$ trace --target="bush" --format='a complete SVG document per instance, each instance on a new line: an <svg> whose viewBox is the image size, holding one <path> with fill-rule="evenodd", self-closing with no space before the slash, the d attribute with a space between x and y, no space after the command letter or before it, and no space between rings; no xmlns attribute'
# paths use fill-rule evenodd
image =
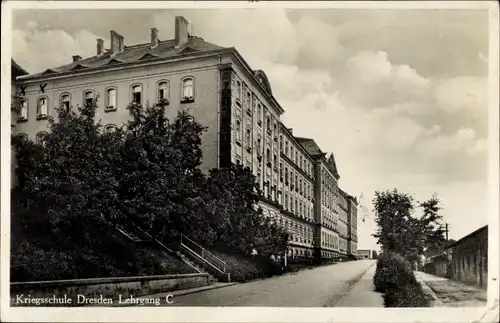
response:
<svg viewBox="0 0 500 323"><path fill-rule="evenodd" d="M429 305L428 301L418 283L414 284L405 285L396 289L389 290L385 293L384 302L386 307L428 307Z"/></svg>
<svg viewBox="0 0 500 323"><path fill-rule="evenodd" d="M390 289L395 289L399 286L411 284L416 284L417 282L413 274L410 264L398 255L391 253L386 253L379 255L376 268L376 272L374 276L374 283L376 291L384 293Z"/></svg>
<svg viewBox="0 0 500 323"><path fill-rule="evenodd" d="M375 290L379 292L385 293L385 307L428 307L429 305L427 300L413 273L411 264L402 257L393 253L383 253L378 256L376 270L373 280L375 286Z"/></svg>

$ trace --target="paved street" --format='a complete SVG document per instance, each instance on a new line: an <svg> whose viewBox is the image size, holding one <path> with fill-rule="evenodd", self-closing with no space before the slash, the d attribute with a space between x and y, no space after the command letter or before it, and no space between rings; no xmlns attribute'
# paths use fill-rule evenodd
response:
<svg viewBox="0 0 500 323"><path fill-rule="evenodd" d="M252 282L175 297L173 306L246 306L321 307L335 306L339 300L348 295L352 288L368 270L373 271L375 260L361 260L332 265L301 271L297 273ZM355 306L363 306L362 296ZM372 288L370 283L362 285L366 286L367 292ZM365 275L366 281L372 280ZM371 277L371 273L366 273Z"/></svg>

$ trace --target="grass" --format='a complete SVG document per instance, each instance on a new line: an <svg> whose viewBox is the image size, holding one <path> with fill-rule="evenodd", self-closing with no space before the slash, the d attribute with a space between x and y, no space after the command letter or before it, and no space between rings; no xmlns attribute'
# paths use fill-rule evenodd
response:
<svg viewBox="0 0 500 323"><path fill-rule="evenodd" d="M274 262L270 259L265 257L255 256L254 257L236 253L230 253L226 251L223 252L219 251L210 251L222 260L227 264L226 270L231 274L231 280L238 282L246 282L252 280L265 278L281 274L283 273L281 265L278 263Z"/></svg>
<svg viewBox="0 0 500 323"><path fill-rule="evenodd" d="M106 247L92 250L63 250L47 246L31 239L23 239L19 236L13 236L11 258L11 281L19 282L26 281L36 281L112 277L140 276L195 273L196 271L180 260L171 256L161 249L153 245L140 245L127 241L119 236L112 234Z"/></svg>

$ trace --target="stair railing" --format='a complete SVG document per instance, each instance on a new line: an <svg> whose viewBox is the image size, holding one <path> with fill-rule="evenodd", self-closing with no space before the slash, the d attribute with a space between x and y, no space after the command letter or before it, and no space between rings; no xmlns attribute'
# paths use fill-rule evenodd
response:
<svg viewBox="0 0 500 323"><path fill-rule="evenodd" d="M181 247L185 247L191 250L196 253L196 254L216 268L220 270L221 272L226 273L227 263L222 260L207 250L197 243L187 237L183 234L181 234Z"/></svg>

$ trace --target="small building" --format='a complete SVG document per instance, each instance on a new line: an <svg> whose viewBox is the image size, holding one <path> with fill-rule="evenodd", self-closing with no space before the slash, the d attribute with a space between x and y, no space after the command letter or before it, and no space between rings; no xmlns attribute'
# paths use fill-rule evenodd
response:
<svg viewBox="0 0 500 323"><path fill-rule="evenodd" d="M488 226L484 226L464 237L447 247L447 249L451 254L451 278L455 280L484 287L486 287L488 276Z"/></svg>
<svg viewBox="0 0 500 323"><path fill-rule="evenodd" d="M451 271L449 258L446 253L442 253L429 258L426 261L424 268L424 272L434 275L442 277L451 278Z"/></svg>
<svg viewBox="0 0 500 323"><path fill-rule="evenodd" d="M357 251L358 259L373 259L373 251L375 250L368 250L358 249Z"/></svg>

